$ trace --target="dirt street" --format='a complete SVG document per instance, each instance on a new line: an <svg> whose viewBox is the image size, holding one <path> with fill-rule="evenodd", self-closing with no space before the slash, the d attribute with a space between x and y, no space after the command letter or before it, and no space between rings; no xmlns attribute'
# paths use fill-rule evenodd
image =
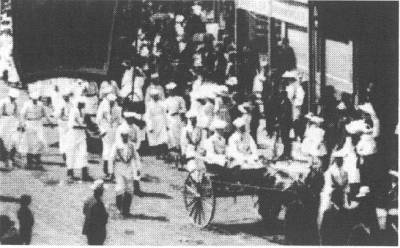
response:
<svg viewBox="0 0 400 248"><path fill-rule="evenodd" d="M108 233L106 244L113 245L228 245L262 245L271 244L282 239L282 235L272 235L263 230L260 219L254 206L257 197L238 197L235 203L233 198L218 198L216 215L212 225L207 230L200 230L191 223L185 210L182 197L182 185L187 172L179 172L170 165L165 164L152 157L144 157L144 163L142 188L147 194L144 198L135 197L132 206L133 219L122 220L116 212L114 203L115 199L114 185L109 184L105 192L104 200L110 214L110 219L107 227ZM85 245L85 237L81 234L83 219L82 208L84 199L90 195L89 183L68 185L64 183L66 169L58 165L60 157L54 154L44 157L45 161L51 163L45 165L46 171L29 171L18 169L11 172L0 172L0 214L7 214L16 221L16 212L18 205L14 200L22 194L30 194L33 198L32 209L36 219L32 244L61 245ZM91 164L90 171L96 178L101 176L101 164Z"/></svg>

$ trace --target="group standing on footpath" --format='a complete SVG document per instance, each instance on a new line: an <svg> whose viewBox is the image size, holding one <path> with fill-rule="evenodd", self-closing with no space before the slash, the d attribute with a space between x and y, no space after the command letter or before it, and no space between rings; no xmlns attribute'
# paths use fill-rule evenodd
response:
<svg viewBox="0 0 400 248"><path fill-rule="evenodd" d="M98 88L97 82L71 79L68 86L54 88L49 106L39 100L41 96L34 89L29 92L29 98L20 111L17 106L20 91L11 88L8 96L0 101L0 135L7 153L2 159L6 162L15 159L16 154L26 154L28 170L40 168L42 154L47 148L43 127L44 122L58 122L59 150L66 163L68 181L94 181L88 170L88 155L93 137L101 138L104 181L96 180L93 186L94 196L87 200L84 207L85 221L83 234L87 235L89 244L104 244L108 215L101 200L104 182L115 183L116 205L122 216L129 217L133 194L141 196L140 184L141 154L150 149L160 159L169 161L173 153L179 153L187 171L191 172L199 168L196 160L200 157L215 170L222 173L234 168L246 171L257 171L265 166L258 146L267 139L275 142L272 160L293 160L292 146L294 141L300 143L301 153L307 157L311 168L324 175L324 183L320 193L320 205L316 222L322 233L325 213L335 207L350 207L351 203L372 194L377 219L384 217L389 207L386 195L388 188L387 172L380 167L377 145L380 129L379 120L368 95L355 107L348 94L343 93L339 102L335 99L333 87L327 86L326 93L321 98L318 114L307 111L305 83L302 74L296 71L296 60L288 39L284 38L278 50L279 64L275 76L269 77L267 73L268 63L262 62L251 68L252 61L257 60L247 46L239 53L230 35L225 35L222 42L216 42L212 34L205 34L204 12L199 4L195 3L191 8L190 14L170 13L166 19L154 19L150 4L142 10L143 18L137 33L137 38L127 50L121 51L122 81L103 81ZM283 146L283 153L277 158L276 145L279 141ZM260 125L260 119L265 119L265 126ZM76 177L76 172L81 172L81 178Z"/></svg>

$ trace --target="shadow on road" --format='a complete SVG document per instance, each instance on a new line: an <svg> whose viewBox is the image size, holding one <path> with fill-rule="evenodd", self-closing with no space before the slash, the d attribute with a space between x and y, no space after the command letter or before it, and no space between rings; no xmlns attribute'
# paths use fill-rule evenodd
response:
<svg viewBox="0 0 400 248"><path fill-rule="evenodd" d="M230 224L218 223L214 223L207 228L208 230L225 235L236 235L241 233L259 237L275 243L282 244L286 244L284 237L284 227L281 223L273 226L266 224L265 222L259 221L260 222L246 223L238 223Z"/></svg>
<svg viewBox="0 0 400 248"><path fill-rule="evenodd" d="M165 199L172 199L174 198L168 195L163 193L149 192L142 192L141 198L142 197L154 198Z"/></svg>
<svg viewBox="0 0 400 248"><path fill-rule="evenodd" d="M134 214L129 217L130 219L145 220L156 221L165 222L169 222L169 219L164 216L150 216L143 214Z"/></svg>
<svg viewBox="0 0 400 248"><path fill-rule="evenodd" d="M18 203L20 202L20 199L15 197L10 196L6 196L0 195L0 202Z"/></svg>
<svg viewBox="0 0 400 248"><path fill-rule="evenodd" d="M145 182L149 182L158 183L160 182L160 178L156 177L157 176L152 176L148 174L144 174L141 178L140 181Z"/></svg>

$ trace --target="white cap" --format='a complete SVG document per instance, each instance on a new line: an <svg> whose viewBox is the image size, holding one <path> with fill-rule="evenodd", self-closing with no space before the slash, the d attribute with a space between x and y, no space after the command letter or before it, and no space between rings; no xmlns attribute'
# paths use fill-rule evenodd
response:
<svg viewBox="0 0 400 248"><path fill-rule="evenodd" d="M320 117L316 116L314 116L310 118L310 121L314 123L319 124L325 121L324 120L324 119Z"/></svg>
<svg viewBox="0 0 400 248"><path fill-rule="evenodd" d="M361 186L359 190L359 192L356 197L359 198L364 197L368 194L370 193L370 188L367 186Z"/></svg>
<svg viewBox="0 0 400 248"><path fill-rule="evenodd" d="M238 106L238 110L242 113L248 113L250 112L249 108L251 108L251 107L249 103L244 103Z"/></svg>
<svg viewBox="0 0 400 248"><path fill-rule="evenodd" d="M135 112L124 112L123 116L126 118L132 118L141 119L141 114L139 114Z"/></svg>
<svg viewBox="0 0 400 248"><path fill-rule="evenodd" d="M182 15L176 15L175 19L177 23L178 22L183 22L184 20L184 16Z"/></svg>
<svg viewBox="0 0 400 248"><path fill-rule="evenodd" d="M107 95L107 99L110 101L115 101L117 98L118 97L114 94L112 93Z"/></svg>
<svg viewBox="0 0 400 248"><path fill-rule="evenodd" d="M371 115L375 115L376 113L373 107L370 103L365 103L363 104L358 106L358 109L362 111Z"/></svg>
<svg viewBox="0 0 400 248"><path fill-rule="evenodd" d="M305 117L305 118L310 120L314 115L312 112L307 113L304 117Z"/></svg>
<svg viewBox="0 0 400 248"><path fill-rule="evenodd" d="M282 78L297 78L298 76L298 72L296 71L286 71L282 76Z"/></svg>
<svg viewBox="0 0 400 248"><path fill-rule="evenodd" d="M40 96L38 92L34 91L30 93L30 97L31 99L35 99L35 100L39 99Z"/></svg>
<svg viewBox="0 0 400 248"><path fill-rule="evenodd" d="M152 74L151 75L151 79L154 79L159 78L159 74L158 73L154 73Z"/></svg>
<svg viewBox="0 0 400 248"><path fill-rule="evenodd" d="M354 134L361 133L365 130L366 126L366 123L362 120L356 120L351 122L345 126L346 131L350 134Z"/></svg>
<svg viewBox="0 0 400 248"><path fill-rule="evenodd" d="M167 88L165 89L171 90L175 88L176 88L177 85L175 84L177 83L172 82L168 83L165 87Z"/></svg>
<svg viewBox="0 0 400 248"><path fill-rule="evenodd" d="M129 125L120 125L118 128L118 129L117 133L124 134L129 134L130 130L131 129L127 126Z"/></svg>
<svg viewBox="0 0 400 248"><path fill-rule="evenodd" d="M228 124L224 121L219 119L214 119L211 124L210 127L211 130L222 129L224 129L227 125Z"/></svg>
<svg viewBox="0 0 400 248"><path fill-rule="evenodd" d="M189 118L196 118L197 117L195 112L191 109L187 112L186 113L186 117Z"/></svg>
<svg viewBox="0 0 400 248"><path fill-rule="evenodd" d="M202 10L202 7L200 5L196 4L192 6L193 13L196 15L200 15Z"/></svg>
<svg viewBox="0 0 400 248"><path fill-rule="evenodd" d="M238 118L233 121L233 125L238 128L242 127L246 125L246 123L244 119L245 118L240 117Z"/></svg>
<svg viewBox="0 0 400 248"><path fill-rule="evenodd" d="M86 103L86 98L81 96L82 97L77 97L76 102L77 103Z"/></svg>
<svg viewBox="0 0 400 248"><path fill-rule="evenodd" d="M106 86L103 91L105 93L103 94L108 94L113 92L113 88L110 86Z"/></svg>
<svg viewBox="0 0 400 248"><path fill-rule="evenodd" d="M8 96L12 97L13 98L18 98L19 94L20 94L19 90L18 90L14 88L10 88L9 93L8 91Z"/></svg>
<svg viewBox="0 0 400 248"><path fill-rule="evenodd" d="M344 103L342 102L341 102L337 105L337 109L340 110L346 110L347 109Z"/></svg>
<svg viewBox="0 0 400 248"><path fill-rule="evenodd" d="M62 89L61 94L64 96L71 95L73 92L71 88L70 87L66 87Z"/></svg>
<svg viewBox="0 0 400 248"><path fill-rule="evenodd" d="M97 180L93 182L93 184L89 187L93 190L96 190L102 188L104 188L104 181L101 179L97 179Z"/></svg>
<svg viewBox="0 0 400 248"><path fill-rule="evenodd" d="M233 86L238 84L238 82L237 77L229 77L226 81L226 85Z"/></svg>

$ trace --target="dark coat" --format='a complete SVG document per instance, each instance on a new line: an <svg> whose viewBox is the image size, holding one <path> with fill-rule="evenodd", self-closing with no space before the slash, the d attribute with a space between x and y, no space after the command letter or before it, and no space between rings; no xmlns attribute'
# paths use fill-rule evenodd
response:
<svg viewBox="0 0 400 248"><path fill-rule="evenodd" d="M104 204L101 200L96 198L92 196L87 200L85 201L83 211L85 218L83 229L83 234L88 236L88 240L95 240L99 243L104 243L106 236L106 226L108 219L109 215L106 211Z"/></svg>

